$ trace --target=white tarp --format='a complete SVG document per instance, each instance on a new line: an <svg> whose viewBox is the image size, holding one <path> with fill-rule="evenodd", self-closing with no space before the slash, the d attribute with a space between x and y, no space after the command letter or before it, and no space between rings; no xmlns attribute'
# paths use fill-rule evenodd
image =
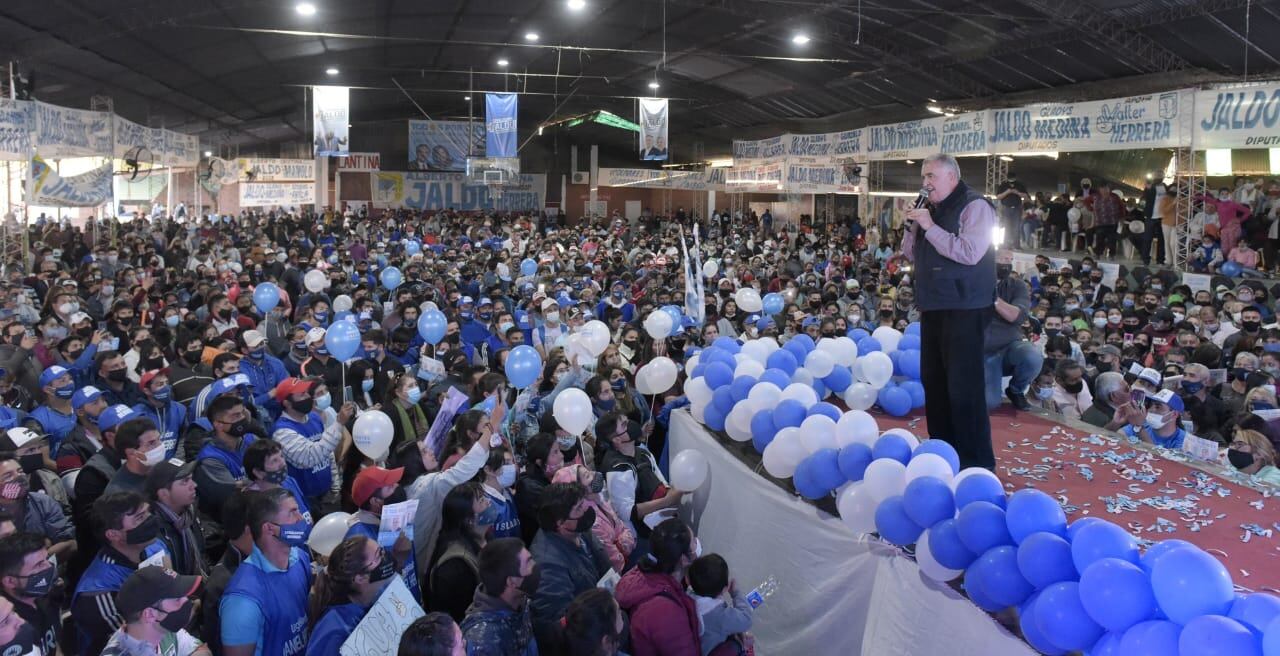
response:
<svg viewBox="0 0 1280 656"><path fill-rule="evenodd" d="M867 129L866 140L866 150L868 158L873 160L918 159L940 152L940 141L944 117L931 118L886 125L873 126Z"/></svg>
<svg viewBox="0 0 1280 656"><path fill-rule="evenodd" d="M32 155L33 138L36 127L36 115L34 102L13 100L0 98L0 159L23 161Z"/></svg>

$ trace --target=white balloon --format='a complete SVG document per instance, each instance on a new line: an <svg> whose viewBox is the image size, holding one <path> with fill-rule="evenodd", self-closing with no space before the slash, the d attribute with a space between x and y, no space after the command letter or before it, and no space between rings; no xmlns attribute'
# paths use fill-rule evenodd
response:
<svg viewBox="0 0 1280 656"><path fill-rule="evenodd" d="M765 369L764 365L748 357L736 365L734 373L734 378L742 376L747 376L758 379L764 373Z"/></svg>
<svg viewBox="0 0 1280 656"><path fill-rule="evenodd" d="M773 477L782 479L789 478L793 475L796 467L808 454L799 438L798 429L789 426L778 432L762 454L762 460L765 470Z"/></svg>
<svg viewBox="0 0 1280 656"><path fill-rule="evenodd" d="M947 568L936 561L932 555L929 546L930 529L926 529L920 536L916 544L916 559L918 567L923 575L935 581L946 582L953 580L962 574L964 570L955 570Z"/></svg>
<svg viewBox="0 0 1280 656"><path fill-rule="evenodd" d="M814 374L802 367L797 369L792 376L792 382L810 387L812 387L815 379Z"/></svg>
<svg viewBox="0 0 1280 656"><path fill-rule="evenodd" d="M671 388L675 383L678 376L678 371L676 365L670 358L663 356L657 356L642 367L636 374L636 389L642 394L660 394Z"/></svg>
<svg viewBox="0 0 1280 656"><path fill-rule="evenodd" d="M811 373L816 378L823 378L831 374L834 368L835 362L831 354L823 350L816 349L808 354L805 360L804 369Z"/></svg>
<svg viewBox="0 0 1280 656"><path fill-rule="evenodd" d="M697 368L697 367L700 362L700 353L694 355L686 361L685 366L685 371L692 371Z"/></svg>
<svg viewBox="0 0 1280 656"><path fill-rule="evenodd" d="M740 414L732 411L726 419L725 428L725 432L733 440L739 442L745 442L751 439L752 435L749 429L743 429L739 420Z"/></svg>
<svg viewBox="0 0 1280 656"><path fill-rule="evenodd" d="M875 520L875 511L879 502L870 493L864 482L854 482L841 488L837 495L837 507L842 521L849 529L858 534L872 533L876 531Z"/></svg>
<svg viewBox="0 0 1280 656"><path fill-rule="evenodd" d="M779 400L793 399L801 402L807 410L818 402L817 394L811 386L793 382L784 389Z"/></svg>
<svg viewBox="0 0 1280 656"><path fill-rule="evenodd" d="M858 356L856 343L850 338L846 336L842 336L834 339L831 349L834 351L833 355L837 364L846 367L852 367Z"/></svg>
<svg viewBox="0 0 1280 656"><path fill-rule="evenodd" d="M686 382L684 386L685 395L690 399L691 403L701 403L704 405L710 402L712 398L713 392L706 382L704 377L699 376L695 378L689 378Z"/></svg>
<svg viewBox="0 0 1280 656"><path fill-rule="evenodd" d="M913 457L908 464L905 471L905 478L907 483L922 477L933 477L950 484L953 474L949 463L941 456L931 453L923 453Z"/></svg>
<svg viewBox="0 0 1280 656"><path fill-rule="evenodd" d="M371 410L363 413L355 420L352 429L352 437L354 445L366 456L376 461L384 459L389 451L394 432L394 427L389 416L380 410Z"/></svg>
<svg viewBox="0 0 1280 656"><path fill-rule="evenodd" d="M719 263L714 259L708 259L703 266L703 275L707 278L711 278L717 275L719 271Z"/></svg>
<svg viewBox="0 0 1280 656"><path fill-rule="evenodd" d="M859 382L866 383L868 382L862 368L862 360L860 357L855 359L854 363L850 366L852 377L854 382Z"/></svg>
<svg viewBox="0 0 1280 656"><path fill-rule="evenodd" d="M901 463L891 458L880 458L872 461L865 471L863 481L877 504L887 498L902 494L906 484L905 473L906 467Z"/></svg>
<svg viewBox="0 0 1280 656"><path fill-rule="evenodd" d="M570 388L563 391L557 396L553 405L553 415L560 427L573 436L580 435L586 430L593 418L590 400L585 391L577 388Z"/></svg>
<svg viewBox="0 0 1280 656"><path fill-rule="evenodd" d="M836 422L826 415L815 415L805 418L800 427L801 440L807 451L811 454L826 448L835 449L839 448L835 435Z"/></svg>
<svg viewBox="0 0 1280 656"><path fill-rule="evenodd" d="M874 417L861 410L851 410L843 414L836 425L835 433L837 443L842 447L854 443L862 443L872 447L879 433L878 425Z"/></svg>
<svg viewBox="0 0 1280 656"><path fill-rule="evenodd" d="M740 354L745 355L752 360L762 365L766 363L769 352L767 343L762 340L751 340L743 345Z"/></svg>
<svg viewBox="0 0 1280 656"><path fill-rule="evenodd" d="M758 291L750 287L745 287L736 291L735 298L737 306L744 311L749 313L760 312L762 309L762 299Z"/></svg>
<svg viewBox="0 0 1280 656"><path fill-rule="evenodd" d="M673 326L673 321L671 316L659 310L654 310L644 321L644 327L647 333L654 339L665 339L670 336Z"/></svg>
<svg viewBox="0 0 1280 656"><path fill-rule="evenodd" d="M893 365L889 356L882 352L872 352L860 359L863 374L872 387L878 390L882 388L891 380L893 373Z"/></svg>
<svg viewBox="0 0 1280 656"><path fill-rule="evenodd" d="M695 449L686 449L677 454L670 462L671 482L674 488L683 492L691 492L701 487L707 477L709 466L705 456Z"/></svg>
<svg viewBox="0 0 1280 656"><path fill-rule="evenodd" d="M881 326L872 333L872 337L876 339L880 344L884 353L896 351L903 334L895 329L887 326Z"/></svg>
<svg viewBox="0 0 1280 656"><path fill-rule="evenodd" d="M353 300L349 295L343 294L337 296L333 299L332 308L334 312L343 312L350 311L353 305Z"/></svg>
<svg viewBox="0 0 1280 656"><path fill-rule="evenodd" d="M916 436L908 430L904 428L892 428L884 432L883 435L887 435L891 434L900 436L905 440L912 451L919 446L920 442Z"/></svg>
<svg viewBox="0 0 1280 656"><path fill-rule="evenodd" d="M767 354L771 354L781 348L775 338L771 337L763 337L756 340L754 340L763 343L767 351Z"/></svg>
<svg viewBox="0 0 1280 656"><path fill-rule="evenodd" d="M962 470L954 476L951 482L952 489L956 490L962 481L971 476L988 476L999 483L1000 479L991 471L981 467L969 467Z"/></svg>
<svg viewBox="0 0 1280 656"><path fill-rule="evenodd" d="M307 544L310 549L328 558L336 546L344 540L349 527L356 522L348 512L334 512L326 515L318 521L312 529L307 540Z"/></svg>
<svg viewBox="0 0 1280 656"><path fill-rule="evenodd" d="M591 357L599 357L609 345L610 341L610 334L608 326L599 320L594 320L585 324L580 331L583 343Z"/></svg>
<svg viewBox="0 0 1280 656"><path fill-rule="evenodd" d="M772 383L766 381L757 383L753 386L748 394L748 400L752 401L759 409L773 409L781 399L782 390Z"/></svg>
<svg viewBox="0 0 1280 656"><path fill-rule="evenodd" d="M843 398L847 406L854 410L861 410L865 411L873 406L877 399L877 392L871 385L865 382L858 382L850 386L846 391Z"/></svg>
<svg viewBox="0 0 1280 656"><path fill-rule="evenodd" d="M324 273L316 269L312 269L305 274L304 279L304 285L307 290L312 292L317 293L324 289L328 284L328 280Z"/></svg>

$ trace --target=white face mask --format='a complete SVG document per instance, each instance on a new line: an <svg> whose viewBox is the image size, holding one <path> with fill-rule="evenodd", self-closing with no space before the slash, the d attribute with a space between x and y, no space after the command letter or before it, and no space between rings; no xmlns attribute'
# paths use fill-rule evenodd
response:
<svg viewBox="0 0 1280 656"><path fill-rule="evenodd" d="M1147 425L1154 429L1161 429L1167 422L1166 416L1155 412L1148 412L1146 416L1146 421Z"/></svg>
<svg viewBox="0 0 1280 656"><path fill-rule="evenodd" d="M498 482L505 488L511 487L515 482L517 473L515 464L509 463L503 465L499 471L498 476Z"/></svg>
<svg viewBox="0 0 1280 656"><path fill-rule="evenodd" d="M165 459L165 450L162 444L150 450L143 453L143 465L150 467L157 465Z"/></svg>
<svg viewBox="0 0 1280 656"><path fill-rule="evenodd" d="M558 312L550 312L545 315L545 318L548 323L555 324L559 322L560 317Z"/></svg>

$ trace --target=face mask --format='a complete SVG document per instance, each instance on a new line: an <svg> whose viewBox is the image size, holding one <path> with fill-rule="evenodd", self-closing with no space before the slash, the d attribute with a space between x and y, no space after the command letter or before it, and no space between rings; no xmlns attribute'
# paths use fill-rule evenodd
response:
<svg viewBox="0 0 1280 656"><path fill-rule="evenodd" d="M594 472L593 477L588 487L593 494L598 494L603 491L605 484L605 477L603 473L596 471L598 472Z"/></svg>
<svg viewBox="0 0 1280 656"><path fill-rule="evenodd" d="M0 487L0 496L8 500L17 500L27 496L29 489L29 477L25 475L19 475L9 482Z"/></svg>
<svg viewBox="0 0 1280 656"><path fill-rule="evenodd" d="M408 400L410 404L417 404L421 399L422 393L421 389L417 387L413 387L406 392Z"/></svg>
<svg viewBox="0 0 1280 656"><path fill-rule="evenodd" d="M1108 319L1103 317L1093 318L1093 325L1097 328L1102 328L1106 326Z"/></svg>
<svg viewBox="0 0 1280 656"><path fill-rule="evenodd" d="M1066 311L1069 312L1076 310L1080 307L1077 303L1069 303L1064 306Z"/></svg>
<svg viewBox="0 0 1280 656"><path fill-rule="evenodd" d="M165 321L166 325L171 328L175 328L180 322L180 317L177 315L171 315L167 317L166 316Z"/></svg>
<svg viewBox="0 0 1280 656"><path fill-rule="evenodd" d="M510 322L504 322L499 325L499 334L505 336L510 329L514 327L514 324Z"/></svg>
<svg viewBox="0 0 1280 656"><path fill-rule="evenodd" d="M109 371L106 376L107 380L119 383L127 380L127 373L126 369L119 369L117 370Z"/></svg>
<svg viewBox="0 0 1280 656"><path fill-rule="evenodd" d="M361 389L365 392L371 391L374 385L374 380L370 379L366 379L361 382Z"/></svg>
<svg viewBox="0 0 1280 656"><path fill-rule="evenodd" d="M515 464L504 464L500 469L497 478L500 485L504 488L509 488L515 484L517 472Z"/></svg>
<svg viewBox="0 0 1280 656"><path fill-rule="evenodd" d="M168 612L163 619L158 622L163 629L172 633L176 633L181 630L187 627L191 620L193 611L193 604L190 600L186 600L178 610Z"/></svg>
<svg viewBox="0 0 1280 656"><path fill-rule="evenodd" d="M598 406L607 413L613 411L616 404L616 399L611 398L610 400L604 401L597 400Z"/></svg>
<svg viewBox="0 0 1280 656"><path fill-rule="evenodd" d="M328 312L315 312L313 315L317 322L323 323L327 320L328 316Z"/></svg>
<svg viewBox="0 0 1280 656"><path fill-rule="evenodd" d="M287 474L286 469L283 468L275 471L265 471L263 480L274 485L281 485L286 480Z"/></svg>
<svg viewBox="0 0 1280 656"><path fill-rule="evenodd" d="M1145 420L1147 425L1154 429L1161 429L1166 423L1166 416L1153 412L1148 412Z"/></svg>
<svg viewBox="0 0 1280 656"><path fill-rule="evenodd" d="M133 528L126 531L125 538L126 543L130 545L141 545L149 543L156 539L160 532L160 526L159 517L153 514L141 523Z"/></svg>
<svg viewBox="0 0 1280 656"><path fill-rule="evenodd" d="M297 342L293 342L292 348L300 352L305 352L307 347L306 342L304 341Z"/></svg>
<svg viewBox="0 0 1280 656"><path fill-rule="evenodd" d="M217 314L219 318L225 321L229 320L231 318L232 312L230 308L224 308L219 310Z"/></svg>
<svg viewBox="0 0 1280 656"><path fill-rule="evenodd" d="M183 357L184 361L193 366L199 364L203 353L203 349L188 351L183 351Z"/></svg>
<svg viewBox="0 0 1280 656"><path fill-rule="evenodd" d="M164 460L165 456L165 450L162 444L142 453L143 459L142 461L145 466L152 467Z"/></svg>
<svg viewBox="0 0 1280 656"><path fill-rule="evenodd" d="M69 399L75 394L76 386L72 383L55 389L54 391L57 398L64 399Z"/></svg>
<svg viewBox="0 0 1280 656"><path fill-rule="evenodd" d="M314 398L314 403L315 409L323 411L329 408L331 403L331 395L327 393L325 394Z"/></svg>
<svg viewBox="0 0 1280 656"><path fill-rule="evenodd" d="M557 444L562 451L572 449L577 443L577 436L562 436L557 438Z"/></svg>
<svg viewBox="0 0 1280 656"><path fill-rule="evenodd" d="M57 570L56 566L50 565L44 569L34 573L26 577L26 582L22 590L23 596L35 598L43 597L49 594L57 578Z"/></svg>
<svg viewBox="0 0 1280 656"><path fill-rule="evenodd" d="M255 360L262 360L265 355L265 349L260 348L249 352L249 357Z"/></svg>
<svg viewBox="0 0 1280 656"><path fill-rule="evenodd" d="M1267 374L1273 378L1280 378L1280 367L1263 367L1262 370Z"/></svg>
<svg viewBox="0 0 1280 656"><path fill-rule="evenodd" d="M301 547L305 545L311 529L311 525L304 519L291 524L277 524L280 530L279 539L292 547Z"/></svg>
<svg viewBox="0 0 1280 656"><path fill-rule="evenodd" d="M536 593L539 586L541 573L540 565L534 563L532 567L532 571L526 576L522 580L517 588L527 596L531 596Z"/></svg>
<svg viewBox="0 0 1280 656"><path fill-rule="evenodd" d="M1231 375L1233 379L1239 381L1244 382L1250 372L1246 368L1236 367L1231 370Z"/></svg>
<svg viewBox="0 0 1280 656"><path fill-rule="evenodd" d="M1175 312L1173 314L1174 319L1174 323L1179 323L1185 320L1185 313Z"/></svg>
<svg viewBox="0 0 1280 656"><path fill-rule="evenodd" d="M1134 300L1126 298L1121 301L1124 308L1132 308L1135 304Z"/></svg>
<svg viewBox="0 0 1280 656"><path fill-rule="evenodd" d="M162 388L153 392L153 398L158 402L163 403L167 403L170 401L172 394L172 387L167 385Z"/></svg>
<svg viewBox="0 0 1280 656"><path fill-rule="evenodd" d="M1055 328L1046 328L1044 332L1046 336L1051 338L1057 336L1061 333L1061 329Z"/></svg>
<svg viewBox="0 0 1280 656"><path fill-rule="evenodd" d="M315 399L311 398L308 398L301 401L290 401L295 412L305 415L310 413L315 405Z"/></svg>
<svg viewBox="0 0 1280 656"><path fill-rule="evenodd" d="M1049 388L1038 388L1036 391L1037 398L1041 400L1047 400L1053 397L1053 388Z"/></svg>
<svg viewBox="0 0 1280 656"><path fill-rule="evenodd" d="M59 306L59 311L64 315L68 315L75 313L78 309L78 304L70 303L64 303Z"/></svg>
<svg viewBox="0 0 1280 656"><path fill-rule="evenodd" d="M1063 388L1071 394L1077 394L1081 392L1083 388L1083 381L1077 381L1075 382L1065 382L1061 383Z"/></svg>
<svg viewBox="0 0 1280 656"><path fill-rule="evenodd" d="M1227 451L1228 460L1232 466L1240 471L1253 465L1255 460L1252 453L1248 453L1232 448Z"/></svg>
<svg viewBox="0 0 1280 656"><path fill-rule="evenodd" d="M596 520L596 513L594 508L588 508L577 520L575 531L580 534L584 534L590 532Z"/></svg>
<svg viewBox="0 0 1280 656"><path fill-rule="evenodd" d="M1181 383L1181 388L1189 394L1196 394L1204 388L1204 382L1196 382L1184 380Z"/></svg>
<svg viewBox="0 0 1280 656"><path fill-rule="evenodd" d="M1258 331L1261 326L1261 322L1257 321L1242 321L1241 324L1244 331L1252 333Z"/></svg>
<svg viewBox="0 0 1280 656"><path fill-rule="evenodd" d="M368 573L370 583L374 583L390 579L396 574L397 570L395 562L388 553L384 551L377 566Z"/></svg>
<svg viewBox="0 0 1280 656"><path fill-rule="evenodd" d="M1242 293L1237 297L1240 302L1248 304L1253 302L1254 298L1252 294Z"/></svg>

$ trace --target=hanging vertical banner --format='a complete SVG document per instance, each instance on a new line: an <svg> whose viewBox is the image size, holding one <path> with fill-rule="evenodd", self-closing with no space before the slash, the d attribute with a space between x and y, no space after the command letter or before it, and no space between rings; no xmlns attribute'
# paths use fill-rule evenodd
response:
<svg viewBox="0 0 1280 656"><path fill-rule="evenodd" d="M653 161L668 161L668 123L669 119L668 108L668 100L664 98L640 98L639 102L640 110L640 156L642 160Z"/></svg>
<svg viewBox="0 0 1280 656"><path fill-rule="evenodd" d="M349 88L336 86L313 86L313 128L315 156L345 156L349 150Z"/></svg>
<svg viewBox="0 0 1280 656"><path fill-rule="evenodd" d="M486 93L486 148L487 158L517 158L517 115L518 99L516 93Z"/></svg>

